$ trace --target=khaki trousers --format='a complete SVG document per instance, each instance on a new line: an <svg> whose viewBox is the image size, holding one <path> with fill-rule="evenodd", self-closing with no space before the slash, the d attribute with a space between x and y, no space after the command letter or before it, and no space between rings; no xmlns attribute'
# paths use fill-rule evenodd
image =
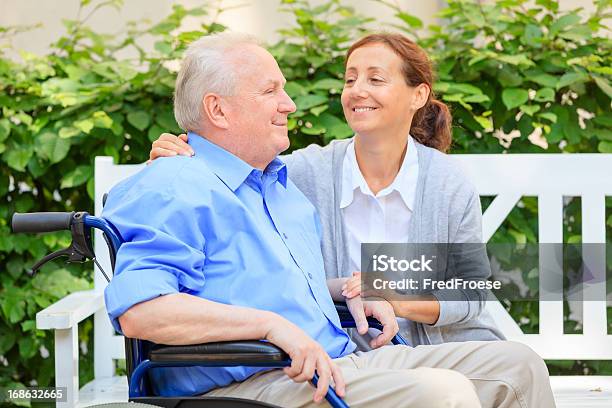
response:
<svg viewBox="0 0 612 408"><path fill-rule="evenodd" d="M418 346L414 348L403 346L387 346L368 352L359 352L334 360L340 367L347 386L345 400L350 407L394 407L426 408L449 407L549 408L555 406L546 366L541 358L527 346L509 341L468 342ZM254 375L241 383L236 383L208 392L206 396L231 396L259 400L283 407L318 407L313 402L314 387L307 383L294 383L280 369Z"/></svg>

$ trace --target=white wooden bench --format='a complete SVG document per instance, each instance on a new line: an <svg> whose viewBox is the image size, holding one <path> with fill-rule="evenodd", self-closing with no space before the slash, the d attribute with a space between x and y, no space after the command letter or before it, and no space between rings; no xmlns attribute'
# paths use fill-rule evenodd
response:
<svg viewBox="0 0 612 408"><path fill-rule="evenodd" d="M612 196L612 154L576 154L572 155L515 154L511 155L457 155L453 156L476 186L481 196L497 196L483 215L483 231L485 240L489 240L522 196L538 196L539 242L562 243L563 197L579 195L582 199L582 234L584 243L605 243L605 196ZM115 375L115 361L124 358L123 338L115 335L104 308L103 291L107 281L97 271L94 275L95 289L71 294L37 314L37 329L55 329L55 356L56 386L68 386L68 402L58 403L57 407L84 407L108 402L127 401L127 379ZM586 360L612 360L612 335L607 334L605 291L605 279L600 279L602 284L589 287L590 299L603 299L583 303L583 334L563 334L563 303L554 301L540 302L540 334L524 334L499 302L488 302L488 307L502 331L510 339L527 344L545 359ZM570 376L551 378L558 408L573 407L612 407L612 376ZM102 208L102 197L114 184L138 171L144 165L114 165L111 157L97 157L95 161L95 214L99 215ZM78 323L94 314L94 380L79 390L78 375ZM98 259L107 272L111 269L104 240L97 232L95 246ZM586 259L593 271L605 274L605 259Z"/></svg>

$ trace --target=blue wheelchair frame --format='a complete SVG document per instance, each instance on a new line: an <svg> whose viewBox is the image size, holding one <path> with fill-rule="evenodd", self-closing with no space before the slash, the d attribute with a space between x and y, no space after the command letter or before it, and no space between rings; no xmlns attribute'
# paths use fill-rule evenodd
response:
<svg viewBox="0 0 612 408"><path fill-rule="evenodd" d="M187 366L217 367L244 366L278 368L290 366L291 362L287 354L271 343L260 341L241 341L212 343L190 346L168 346L156 345L150 342L125 337L129 392L129 401L154 404L169 407L178 407L184 400L217 403L223 401L227 404L221 406L245 406L249 404L261 406L273 406L258 401L233 398L195 397L153 397L149 386L147 372L151 369L159 367L174 367ZM16 214L13 218L13 232L47 232L68 229L73 232L73 243L70 248L48 255L33 268L37 269L45 262L63 255L69 256L69 261L82 262L96 256L92 251L90 229L95 228L101 230L108 246L112 267L114 271L116 254L123 241L121 235L112 224L101 218L89 215L85 212L76 213L42 213ZM335 304L343 328L356 328L355 322L346 304ZM339 397L330 384L326 398L333 408L348 408L347 404ZM382 330L382 325L375 318L367 318L370 327ZM409 345L399 334L392 339L393 344ZM316 388L319 376L315 373L311 381ZM203 350L204 354L194 354Z"/></svg>

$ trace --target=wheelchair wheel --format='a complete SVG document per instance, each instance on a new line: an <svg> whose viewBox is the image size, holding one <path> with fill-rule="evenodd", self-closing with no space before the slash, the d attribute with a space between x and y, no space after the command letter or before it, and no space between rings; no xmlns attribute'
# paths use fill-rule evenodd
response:
<svg viewBox="0 0 612 408"><path fill-rule="evenodd" d="M209 398L204 397L196 398L187 398L169 399L164 399L156 401L152 404L133 402L109 403L91 406L86 408L158 408L162 407L177 408L281 408L274 405L253 400L247 400L229 397Z"/></svg>
<svg viewBox="0 0 612 408"><path fill-rule="evenodd" d="M108 403L96 405L89 406L86 408L158 408L158 407L148 404L138 403L122 402L118 402L120 403Z"/></svg>
<svg viewBox="0 0 612 408"><path fill-rule="evenodd" d="M86 408L158 408L157 406L148 404L138 403L124 402L121 402L117 403L108 403L96 405L89 406Z"/></svg>

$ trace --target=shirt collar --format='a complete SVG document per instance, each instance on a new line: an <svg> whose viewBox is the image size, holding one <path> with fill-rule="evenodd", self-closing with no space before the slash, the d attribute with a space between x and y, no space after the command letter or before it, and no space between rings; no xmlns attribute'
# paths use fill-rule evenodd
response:
<svg viewBox="0 0 612 408"><path fill-rule="evenodd" d="M282 186L286 188L287 180L287 169L285 164L280 158L276 157L265 169L264 173L273 174L277 174L277 179L281 184Z"/></svg>
<svg viewBox="0 0 612 408"><path fill-rule="evenodd" d="M240 185L244 183L251 173L261 172L233 154L203 137L193 132L188 132L188 143L193 149L195 153L194 157L204 161L223 183L227 185L232 191L236 191ZM263 173L266 176L275 175L280 183L286 188L287 176L286 166L279 158L275 158L266 168Z"/></svg>
<svg viewBox="0 0 612 408"><path fill-rule="evenodd" d="M394 191L398 191L405 205L412 211L414 207L416 188L416 184L418 177L418 156L414 139L408 134L408 142L407 151L402 163L400 169L393 182L387 187L379 192L378 196L384 196ZM342 192L340 208L344 208L348 206L353 202L355 189L360 189L363 194L373 195L362 174L357 163L353 139L347 148L343 163L342 178Z"/></svg>

